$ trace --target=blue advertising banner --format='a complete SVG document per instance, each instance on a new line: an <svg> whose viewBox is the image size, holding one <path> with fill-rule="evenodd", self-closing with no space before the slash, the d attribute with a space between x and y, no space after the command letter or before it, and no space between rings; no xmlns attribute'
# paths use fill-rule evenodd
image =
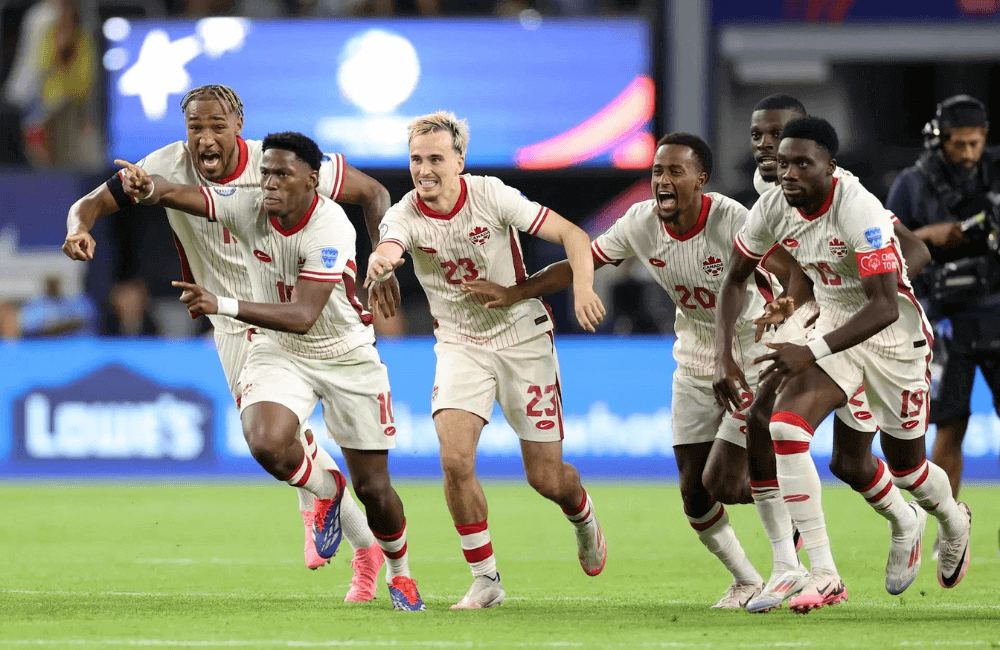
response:
<svg viewBox="0 0 1000 650"><path fill-rule="evenodd" d="M651 131L656 95L650 69L648 28L644 21L628 18L521 22L501 19L321 20L267 21L220 17L197 20L107 20L103 29L107 47L102 61L107 72L109 157L135 160L186 135L179 101L189 89L206 84L225 84L236 90L246 108L243 137L260 139L272 131L299 131L315 139L324 151L344 153L350 164L360 167L408 167L406 127L413 117L443 109L469 120L472 136L465 164L470 167L553 169L577 165L637 169L649 166L655 144Z"/></svg>
<svg viewBox="0 0 1000 650"><path fill-rule="evenodd" d="M105 476L142 475L258 475L262 472L250 455L212 340L167 341L161 340L94 339L65 341L25 341L0 347L0 465L0 478L46 475ZM587 477L676 479L671 420L672 339L656 337L612 338L577 336L558 339L564 400L565 454ZM435 363L432 339L383 340L377 347L390 372L397 447L390 455L393 474L400 476L439 476L438 444L429 410ZM973 394L973 413L965 443L967 479L997 480L1000 425L984 382L979 378ZM518 440L496 407L491 422L484 430L479 447L479 471L482 476L519 478L523 476ZM811 447L822 475L830 477L827 467L832 449L832 420L820 425ZM319 410L309 420L316 437L339 459L339 450L330 442Z"/></svg>
<svg viewBox="0 0 1000 650"><path fill-rule="evenodd" d="M868 0L861 2L850 0L754 0L741 2L712 2L713 24L734 23L748 23L759 24L763 21L777 22L781 21L822 23L857 22L883 22L890 21L911 23L915 21L936 22L967 22L1000 19L1000 4L992 0L924 0L917 2L906 0Z"/></svg>

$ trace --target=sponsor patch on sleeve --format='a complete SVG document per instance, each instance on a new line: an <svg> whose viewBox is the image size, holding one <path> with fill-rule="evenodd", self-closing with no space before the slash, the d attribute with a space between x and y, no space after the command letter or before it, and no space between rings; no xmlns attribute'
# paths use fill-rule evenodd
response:
<svg viewBox="0 0 1000 650"><path fill-rule="evenodd" d="M323 263L326 268L333 268L338 258L338 249L330 247L322 249L321 254L321 258Z"/></svg>
<svg viewBox="0 0 1000 650"><path fill-rule="evenodd" d="M236 191L236 187L213 187L213 191L218 195L223 197L227 197L233 195Z"/></svg>
<svg viewBox="0 0 1000 650"><path fill-rule="evenodd" d="M880 227L873 227L865 230L865 237L868 242L873 248L878 249L882 248L882 233Z"/></svg>
<svg viewBox="0 0 1000 650"><path fill-rule="evenodd" d="M861 277L865 277L892 272L898 272L898 263L896 255L894 251L891 247L886 247L881 249L865 253L856 253L856 257L859 270Z"/></svg>

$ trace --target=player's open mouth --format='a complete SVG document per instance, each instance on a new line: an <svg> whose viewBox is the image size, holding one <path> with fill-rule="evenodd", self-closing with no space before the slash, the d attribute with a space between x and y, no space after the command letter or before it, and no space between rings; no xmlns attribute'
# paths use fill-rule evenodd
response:
<svg viewBox="0 0 1000 650"><path fill-rule="evenodd" d="M422 179L418 181L419 188L424 189L428 189L433 187L437 185L437 179Z"/></svg>
<svg viewBox="0 0 1000 650"><path fill-rule="evenodd" d="M221 164L221 155L213 152L214 153L202 153L200 156L200 160L204 169L207 171L214 172L218 171Z"/></svg>
<svg viewBox="0 0 1000 650"><path fill-rule="evenodd" d="M759 167L764 168L771 168L775 166L776 162L776 157L764 155L757 158L757 163Z"/></svg>
<svg viewBox="0 0 1000 650"><path fill-rule="evenodd" d="M659 191L656 196L659 208L663 210L668 210L672 209L676 206L677 200L676 196L674 193L663 191Z"/></svg>

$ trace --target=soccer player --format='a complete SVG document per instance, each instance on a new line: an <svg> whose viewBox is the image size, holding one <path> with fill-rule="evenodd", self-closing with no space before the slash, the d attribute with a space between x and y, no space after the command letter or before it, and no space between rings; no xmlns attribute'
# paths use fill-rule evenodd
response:
<svg viewBox="0 0 1000 650"><path fill-rule="evenodd" d="M388 563L386 578L394 610L425 610L409 570L403 505L391 484L388 469L388 450L396 446L388 374L375 349L371 318L354 297L356 233L340 206L317 193L323 155L314 141L296 132L267 135L261 146L260 189L174 184L128 163L124 190L144 203L156 203L219 223L236 235L248 263L253 302L215 294L194 283L174 282L185 291L181 298L192 312L224 315L267 330L266 335L250 329L251 347L239 379L242 389L240 404L244 433L255 459L273 476L315 494L315 544L321 557L332 557L339 542L339 500L344 480L339 471L315 467L311 456L300 443L296 432L321 400L328 431L342 449L356 493L367 509L368 522Z"/></svg>
<svg viewBox="0 0 1000 650"><path fill-rule="evenodd" d="M916 511L922 532L915 538L907 531L908 513L899 510L907 507L898 488L892 485L884 463L871 452L872 439L878 428L869 408L863 386L859 386L845 405L836 409L833 430L835 452L830 465L831 472L862 495L878 514L887 519L893 533L893 543L887 565L886 589L895 596L902 593L916 577L920 560L912 561L913 545L921 543L926 512ZM760 195L776 186L778 179L777 150L782 130L789 121L806 116L806 110L799 100L786 94L774 94L764 98L754 106L750 123L751 149L757 164L753 181ZM769 431L765 428L748 428L747 442L753 496L756 501L781 498L776 478L775 457ZM910 281L914 278L931 258L926 245L889 213ZM749 611L769 611L794 594L783 588L781 578L769 582L762 593L748 604ZM770 421L774 404L776 383L760 385L748 417L754 420ZM792 547L792 526L789 518L774 527L764 526L777 554L788 558ZM800 334L795 327L781 327L772 342L789 342ZM818 312L814 302L807 306L799 321ZM836 178L853 175L838 165L832 174Z"/></svg>
<svg viewBox="0 0 1000 650"><path fill-rule="evenodd" d="M483 277L506 285L526 278L518 230L564 245L575 272L576 312L583 326L592 330L605 311L592 286L589 240L584 232L554 212L531 201L496 178L462 174L468 142L468 124L448 111L417 117L408 127L410 170L415 188L389 210L380 227L382 239L370 258L366 285L387 279L402 262L403 252L409 253L435 319L437 368L431 397L432 411L440 445L446 500L474 578L471 588L452 609L478 609L499 606L505 596L487 526L487 501L475 473L476 449L483 426L489 421L496 401L519 438L528 483L540 494L558 504L575 527L580 562L587 575L598 575L604 568L608 549L590 498L581 483L577 470L562 460L563 427L561 389L550 315L541 301L528 299L503 310L487 310L461 293L462 282Z"/></svg>
<svg viewBox="0 0 1000 650"><path fill-rule="evenodd" d="M749 421L740 410L728 415L715 401L712 386L715 340L715 304L725 268L724 255L746 218L746 207L722 195L703 191L712 173L712 151L700 137L685 133L671 133L658 140L651 176L652 200L637 203L591 244L594 268L636 257L670 296L677 308L674 354L677 364L672 387L673 442L685 515L701 541L733 575L733 582L712 609L740 609L761 592L764 583L740 544L723 504L751 502L747 473L746 431L768 423ZM502 307L516 301L565 289L573 281L573 271L565 261L550 266L520 285L504 288L475 279L465 285L465 291L487 297L487 307ZM746 291L746 301L737 325L737 363L748 368L752 359L768 351L757 341L753 319L762 314L774 291L769 270L759 269L758 282ZM784 589L793 593L806 583L806 571L797 561L793 544L786 559L775 552L774 582L786 581ZM790 256L779 248L764 263L799 287L809 284ZM765 527L774 528L781 520L792 526L782 499L755 500ZM756 388L756 376L752 374L742 396L748 405Z"/></svg>
<svg viewBox="0 0 1000 650"><path fill-rule="evenodd" d="M175 183L248 188L260 188L261 142L240 137L245 109L235 91L222 85L199 86L186 94L181 103L187 130L187 140L175 142L150 154L138 164L150 174L157 174ZM226 226L167 208L167 216L173 230L185 281L200 284L216 294L252 300L250 280L237 239ZM70 209L67 221L68 234L62 250L72 259L84 261L94 258L96 243L90 233L97 218L125 208L135 202L123 192L121 172L76 202ZM372 238L377 236L377 225L389 204L389 193L375 180L346 164L341 154L332 154L322 163L319 192L336 200L362 205ZM379 569L384 560L361 511L348 491L344 496L341 514L345 535L354 549L352 583L344 601L361 603L375 597ZM241 391L238 379L250 347L250 329L243 323L224 315L210 314L218 354L234 400L239 404ZM300 488L297 496L305 530L304 558L308 568L316 569L330 561L316 553L312 532L315 517L312 495ZM308 446L315 462L324 469L338 470L336 463L314 440L311 431L304 425L300 442ZM398 305L398 285L388 283L379 289L388 293L379 304L386 316Z"/></svg>
<svg viewBox="0 0 1000 650"><path fill-rule="evenodd" d="M754 361L768 363L759 380L780 382L770 429L775 451L779 487L795 525L800 532L811 563L811 580L790 602L791 609L801 613L847 600L847 592L834 563L822 511L820 479L807 450L815 427L837 407L844 404L863 381L874 416L884 434L883 446L894 485L910 492L921 507L938 518L945 535L938 567L938 582L948 589L957 585L968 571L971 513L967 505L954 501L945 472L926 460L925 443L931 338L929 325L912 293L887 210L853 176L834 177L838 140L834 128L822 118L808 117L790 121L782 131L776 157L781 186L765 193L750 212L744 229L738 234L719 302L715 392L720 403L739 408L743 399L737 385L745 381L738 367L726 361L744 298L744 286L762 256L777 243L790 252L812 280L820 315L807 343L770 343L774 351ZM914 539L923 531L917 510L900 507L899 516ZM920 544L913 544L913 562L919 554Z"/></svg>

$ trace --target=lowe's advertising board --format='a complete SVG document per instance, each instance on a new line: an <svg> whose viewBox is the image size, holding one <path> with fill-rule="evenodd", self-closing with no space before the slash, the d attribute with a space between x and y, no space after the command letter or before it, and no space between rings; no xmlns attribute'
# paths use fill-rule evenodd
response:
<svg viewBox="0 0 1000 650"><path fill-rule="evenodd" d="M264 475L250 455L211 340L75 339L55 342L27 341L0 345L0 478L57 475L84 477ZM677 472L672 452L671 417L672 338L604 338L582 336L558 338L565 408L565 454L587 477L675 479ZM394 476L439 477L438 445L429 409L435 363L432 339L383 340L377 347L390 371L397 446L390 456ZM978 378L973 397L973 413L966 441L965 477L974 480L999 479L1000 426L984 383ZM482 476L516 478L523 476L517 438L504 421L498 407L480 442L478 469ZM827 477L832 440L830 419L818 429L812 448L821 472ZM309 420L315 434L337 458L340 453L327 437L320 411Z"/></svg>

